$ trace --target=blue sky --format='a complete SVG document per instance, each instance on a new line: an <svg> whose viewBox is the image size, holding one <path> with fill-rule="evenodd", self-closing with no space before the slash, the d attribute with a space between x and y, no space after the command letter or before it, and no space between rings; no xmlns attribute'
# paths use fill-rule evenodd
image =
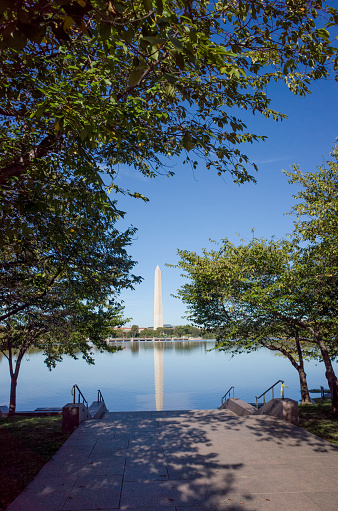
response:
<svg viewBox="0 0 338 511"><path fill-rule="evenodd" d="M245 153L260 167L256 174L257 184L248 183L239 186L232 183L230 175L218 176L211 170L207 171L202 160L195 171L183 163L184 157L175 161L175 177L159 176L155 179L147 179L131 168L120 168L116 183L120 186L140 192L150 199L148 203L128 197L118 196L118 207L127 213L124 220L117 225L121 229L131 225L139 228L129 252L133 259L138 262L134 272L145 279L134 291L124 292L121 296L124 301L126 317L133 318L129 323L145 327L153 325L154 272L157 264L161 267L162 277L164 323L176 324L186 324L184 303L171 296L185 281L180 275L179 270L165 267L165 263L175 264L178 260L177 248L200 252L202 248L212 248L209 238L219 241L226 237L235 242L239 240L236 233L245 239L250 239L252 227L258 237L282 237L292 230L293 218L286 214L294 203L295 185L291 186L281 169L288 169L293 163L298 163L303 171L313 171L327 160L338 133L337 125L338 109L337 95L338 85L333 79L311 84L312 93L304 98L293 95L284 83L274 84L267 91L272 101L272 108L288 115L288 119L278 122L245 112L242 118L246 121L249 132L268 136L266 141L247 145Z"/></svg>

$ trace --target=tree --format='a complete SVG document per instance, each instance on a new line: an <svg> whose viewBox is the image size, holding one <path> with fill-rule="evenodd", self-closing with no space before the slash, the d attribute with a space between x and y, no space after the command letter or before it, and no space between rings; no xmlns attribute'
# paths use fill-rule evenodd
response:
<svg viewBox="0 0 338 511"><path fill-rule="evenodd" d="M52 168L42 181L27 180L21 188L21 184L15 189L8 187L2 191L2 201L0 210L1 256L0 321L32 305L37 305L44 301L46 294L60 275L66 275L68 279L75 280L82 264L82 272L91 272L95 281L100 275L100 264L107 255L110 270L116 265L115 271L102 289L107 290L116 284L116 291L139 280L133 275L129 278L128 273L134 265L128 257L124 247L130 244L135 229L129 229L124 233L119 233L114 227L115 221L124 214L107 200L106 194L96 185L89 186L80 178L74 178L71 183L62 173Z"/></svg>
<svg viewBox="0 0 338 511"><path fill-rule="evenodd" d="M313 326L326 370L326 376L332 396L333 404L337 415L338 391L338 382L331 363L327 342L331 344L336 354L338 343L338 318L338 256L337 252L338 230L337 212L338 208L337 200L338 184L338 153L336 144L331 154L332 159L327 162L327 166L319 166L317 172L302 173L297 165L293 166L293 172L285 172L290 178L290 184L296 183L302 185L302 190L294 197L298 201L293 210L297 216L295 227L296 240L307 244L302 249L305 261L314 270L309 273L303 289L303 294L312 293L316 308L325 320L326 329L322 332L315 322Z"/></svg>
<svg viewBox="0 0 338 511"><path fill-rule="evenodd" d="M154 330L146 328L145 329L144 328L140 334L141 337L153 337L154 335Z"/></svg>
<svg viewBox="0 0 338 511"><path fill-rule="evenodd" d="M179 295L188 306L190 320L209 331L215 331L217 342L216 347L220 350L229 350L233 353L249 352L264 347L279 352L289 360L299 373L302 403L310 402L303 360L302 345L305 341L304 336L300 342L297 328L273 318L273 303L268 301L263 303L264 293L271 298L271 288L281 273L283 266L287 266L286 258L288 257L290 247L281 248L281 244L274 246L261 240L255 240L249 245L236 247L227 240L223 240L222 246L218 251L204 252L203 257L184 251L178 251L181 258L178 266L183 269L191 282L183 286L179 291ZM281 249L285 259L281 261Z"/></svg>
<svg viewBox="0 0 338 511"><path fill-rule="evenodd" d="M73 180L73 188L67 189L68 182L61 173L54 173L42 183L42 191L53 196L53 201L45 200L45 195L41 195L41 182L30 182L29 186L19 187L15 190L5 189L6 211L11 211L11 215L5 214L3 209L0 219L1 230L7 236L5 245L0 247L0 328L0 350L8 359L11 377L10 414L14 413L16 404L16 385L22 359L28 348L36 347L44 351L47 365L52 368L66 353L75 356L80 351L89 364L93 362L89 341L99 348L113 351L117 348L107 346L105 341L112 327L123 324L122 307L117 298L121 289L131 287L141 279L130 273L135 263L128 256L125 247L130 244L134 230L130 229L121 234L113 227L119 213L107 200L105 194L94 186L90 187L78 178ZM35 214L43 206L43 216Z"/></svg>
<svg viewBox="0 0 338 511"><path fill-rule="evenodd" d="M289 175L292 183L299 183L304 186L295 198L303 200L294 207L298 215L293 240L260 240L255 238L249 243L237 246L224 239L219 250L204 251L202 256L182 250L178 252L181 259L178 265L191 281L179 290L179 296L187 303L191 320L207 329L215 328L220 347L231 347L239 351L243 349L255 349L261 345L280 352L290 360L299 373L303 400L307 400L305 374L303 364L302 345L306 348L308 354L321 357L324 362L328 382L332 397L333 413L338 417L338 382L330 360L337 355L338 324L337 317L337 184L338 173L337 152L333 151L333 160L328 162L328 168L320 167L318 172L302 174L296 166Z"/></svg>
<svg viewBox="0 0 338 511"><path fill-rule="evenodd" d="M338 316L338 282L337 278L338 256L336 248L338 244L337 198L338 190L338 153L336 144L331 155L332 159L327 162L327 166L319 166L317 172L302 173L298 166L294 165L291 172L284 172L289 176L291 184L302 185L300 191L294 197L297 201L292 211L298 216L295 225L295 235L298 242L303 244L303 254L316 265L316 270L312 284L316 292L317 299L321 302L322 307L329 313L333 320ZM307 245L304 247L304 240Z"/></svg>
<svg viewBox="0 0 338 511"><path fill-rule="evenodd" d="M272 80L284 80L292 92L302 95L307 93L310 81L330 76L336 61L337 48L330 43L330 32L338 20L337 11L321 1L306 2L302 0L281 2L270 0L221 1L211 5L202 1L170 0L141 0L120 2L99 0L42 0L17 0L13 2L1 0L1 102L0 107L3 155L0 160L0 184L5 184L28 175L38 181L52 164L68 175L83 176L88 183L102 182L102 172L110 177L110 189L120 190L114 181L119 164L133 165L147 176L154 176L172 156L186 152L186 162L197 165L193 155L206 159L207 168L214 166L219 174L227 170L239 182L255 179L246 168L248 160L237 145L265 138L246 131L246 125L230 111L234 106L279 119L284 115L270 109L265 87Z"/></svg>
<svg viewBox="0 0 338 511"><path fill-rule="evenodd" d="M337 11L320 2L284 2L251 0L211 5L202 2L138 0L131 2L73 0L2 0L1 4L0 91L1 153L0 157L1 217L4 287L1 316L3 321L16 321L16 315L43 305L54 285L63 279L75 283L79 275L81 285L91 293L89 274L95 280L96 251L101 258L107 238L100 238L105 228L121 214L114 203L109 204L102 189L120 191L139 197L137 192L119 189L114 180L120 163L133 165L147 176L154 176L162 167L171 175L171 169L164 166L174 156L186 152L186 162L197 166L195 156L205 158L207 167L215 167L218 173L229 171L238 182L255 179L247 169L248 160L237 145L265 138L246 131L246 126L230 109L237 107L279 119L284 116L270 109L266 88L270 80L284 80L295 94L306 94L309 81L329 76L335 64L337 49L330 42L330 29L337 21ZM119 254L132 235L131 231L121 237L114 230L107 254ZM125 270L126 259L122 256L121 273L114 274L110 291L135 281ZM96 298L98 303L108 295L107 287L99 280L101 296ZM74 219L72 195L77 193ZM77 228L85 221L84 234ZM99 276L105 273L100 267Z"/></svg>
<svg viewBox="0 0 338 511"><path fill-rule="evenodd" d="M27 351L34 346L45 354L45 362L50 369L55 367L56 363L62 361L62 356L66 354L76 359L80 352L84 359L90 364L94 363L89 341L101 350L113 352L120 348L107 346L105 342L109 326L123 322L122 309L118 304L110 305L107 310L108 303L104 303L99 306L95 306L91 303L84 304L77 298L75 293L70 293L68 289L63 291L59 285L57 289L58 296L53 300L49 296L43 307L32 307L24 312L17 314L6 322L6 326L2 326L0 330L0 349L8 361L11 381L10 389L9 414L14 415L16 408L16 391L18 378L22 360Z"/></svg>
<svg viewBox="0 0 338 511"><path fill-rule="evenodd" d="M139 335L139 326L137 325L132 325L132 326L129 332L128 333L128 337L138 337Z"/></svg>
<svg viewBox="0 0 338 511"><path fill-rule="evenodd" d="M111 338L122 338L125 336L125 332L122 328L118 328L112 327L114 328L109 328L108 337Z"/></svg>
<svg viewBox="0 0 338 511"><path fill-rule="evenodd" d="M193 326L189 325L181 325L179 326L175 326L174 331L173 333L175 337L197 336L201 336L201 331L197 328Z"/></svg>

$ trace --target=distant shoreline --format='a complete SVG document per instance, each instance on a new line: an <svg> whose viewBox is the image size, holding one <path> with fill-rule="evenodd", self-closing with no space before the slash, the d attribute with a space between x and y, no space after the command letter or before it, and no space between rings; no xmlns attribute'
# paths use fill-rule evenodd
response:
<svg viewBox="0 0 338 511"><path fill-rule="evenodd" d="M178 338L174 337L158 338L145 338L139 337L135 338L131 337L132 338L111 338L107 339L107 343L122 342L167 342L190 341L215 341L215 339L204 339L201 337L196 337L192 338L184 337Z"/></svg>

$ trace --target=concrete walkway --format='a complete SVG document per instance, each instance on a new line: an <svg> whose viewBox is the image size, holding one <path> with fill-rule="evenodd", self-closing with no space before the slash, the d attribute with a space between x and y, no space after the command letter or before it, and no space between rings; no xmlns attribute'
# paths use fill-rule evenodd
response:
<svg viewBox="0 0 338 511"><path fill-rule="evenodd" d="M266 416L238 417L227 410L203 410L195 411L109 413L103 419L82 423L22 494L9 506L8 511L49 511L94 510L109 511L116 510L183 511L338 511L338 447L280 420Z"/></svg>

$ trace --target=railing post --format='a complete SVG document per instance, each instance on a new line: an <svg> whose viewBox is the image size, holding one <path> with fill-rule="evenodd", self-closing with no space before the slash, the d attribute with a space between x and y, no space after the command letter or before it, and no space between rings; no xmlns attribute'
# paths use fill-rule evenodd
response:
<svg viewBox="0 0 338 511"><path fill-rule="evenodd" d="M234 390L234 386L231 386L227 392L226 392L224 396L221 397L221 406L223 405L227 397L228 394L230 399L231 391L232 389L233 391L233 398L235 397Z"/></svg>
<svg viewBox="0 0 338 511"><path fill-rule="evenodd" d="M88 409L88 403L78 386L75 383L72 388L71 393L73 396L73 404L77 403L76 402L76 390L78 393L78 399L77 401L79 405L81 402L81 397L83 405L85 402Z"/></svg>
<svg viewBox="0 0 338 511"><path fill-rule="evenodd" d="M256 407L258 410L258 398L259 400L262 396L263 397L263 401L265 405L266 401L265 397L268 391L272 390L272 399L274 399L274 388L277 384L281 382L282 383L281 392L283 400L284 398L284 380L278 380L275 384L270 387L263 393L259 396L257 397L256 395Z"/></svg>

